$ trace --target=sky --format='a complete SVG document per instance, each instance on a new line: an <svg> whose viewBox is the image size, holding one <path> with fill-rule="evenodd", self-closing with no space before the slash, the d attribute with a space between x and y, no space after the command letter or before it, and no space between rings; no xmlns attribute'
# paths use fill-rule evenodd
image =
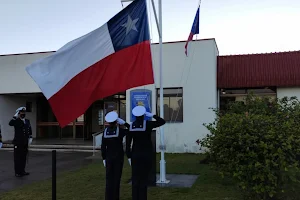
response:
<svg viewBox="0 0 300 200"><path fill-rule="evenodd" d="M200 33L197 37L198 39L215 38L216 40L220 55L263 53L300 50L300 0L254 0L250 1L242 0L202 0L200 11ZM101 26L122 9L121 0L0 0L0 55L33 52L55 51L70 41L79 37ZM183 41L187 39L195 16L199 0L162 0L163 10L163 42L178 41ZM152 42L158 42L158 33L152 7L148 7L151 14L149 17ZM158 0L154 0L158 12ZM147 0L149 6L152 0ZM124 3L125 7L129 3Z"/></svg>

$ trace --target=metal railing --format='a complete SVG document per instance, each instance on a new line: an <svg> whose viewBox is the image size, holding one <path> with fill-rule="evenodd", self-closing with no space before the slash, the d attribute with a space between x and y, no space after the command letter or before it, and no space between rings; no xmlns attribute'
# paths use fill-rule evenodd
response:
<svg viewBox="0 0 300 200"><path fill-rule="evenodd" d="M100 146L101 148L102 140L102 135L104 131L99 131L101 132L97 132L93 134L92 133L93 139L93 156L95 156L95 152L97 147Z"/></svg>

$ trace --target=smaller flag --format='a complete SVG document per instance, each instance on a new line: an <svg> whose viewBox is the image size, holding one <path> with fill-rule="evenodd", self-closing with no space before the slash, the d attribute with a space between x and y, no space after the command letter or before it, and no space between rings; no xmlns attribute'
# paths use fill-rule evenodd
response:
<svg viewBox="0 0 300 200"><path fill-rule="evenodd" d="M192 26L191 31L186 43L185 48L185 53L187 57L187 52L188 44L191 40L192 41L194 35L199 34L199 21L200 5L197 10L196 17L195 15L194 21Z"/></svg>

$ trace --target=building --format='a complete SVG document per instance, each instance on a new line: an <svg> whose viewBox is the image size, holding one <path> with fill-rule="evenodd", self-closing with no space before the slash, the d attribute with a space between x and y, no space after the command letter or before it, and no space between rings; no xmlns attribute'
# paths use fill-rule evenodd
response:
<svg viewBox="0 0 300 200"><path fill-rule="evenodd" d="M294 51L290 52L269 53L263 54L238 55L224 56L218 56L217 75L218 76L217 81L218 88L220 92L220 107L222 108L229 101L242 101L246 94L252 91L252 92L258 95L279 98L295 96L300 100L300 51Z"/></svg>
<svg viewBox="0 0 300 200"><path fill-rule="evenodd" d="M184 48L185 42L163 43L163 74L164 96L164 117L168 123L164 126L166 151L175 153L186 152L200 152L196 140L205 137L209 132L202 124L214 121L215 115L210 108L223 107L230 101L241 101L251 91L258 95L275 97L296 96L300 99L300 51L262 54L241 55L219 56L217 45L214 39L192 41L189 46L189 56L185 57ZM43 53L32 53L0 56L0 122L2 129L3 140L7 141L13 139L13 129L8 126L8 122L15 113L16 108L25 105L28 111L28 117L31 121L33 129L33 135L36 140L66 139L73 140L79 139L84 140L90 140L93 133L102 131L105 125L104 120L105 113L116 109L122 118L129 122L131 118L131 90L125 91L107 98L98 100L82 115L63 129L59 127L48 103L37 86L25 71L27 65L38 59L48 56L54 52L45 52ZM137 88L143 91L151 90L151 99L150 104L154 113L159 113L159 44L152 44L152 50L155 78L155 84ZM160 143L159 128L157 134L157 148Z"/></svg>
<svg viewBox="0 0 300 200"><path fill-rule="evenodd" d="M167 152L198 152L199 147L195 141L209 133L202 124L206 122L211 122L214 118L214 113L208 108L213 107L217 107L217 81L216 71L218 51L216 43L214 39L208 39L191 42L189 46L189 51L190 55L187 58L184 52L184 42L163 43L163 74L164 96L164 117L168 122L165 126L165 141ZM25 67L34 61L50 55L54 52L46 52L42 53L32 53L13 55L6 55L0 56L0 119L2 127L3 137L5 141L12 140L13 136L13 128L8 126L8 122L15 113L16 108L26 105L28 112L27 116L31 121L33 129L33 137L38 140L47 139L81 139L90 140L93 133L103 130L105 113L112 110L118 110L122 118L130 121L131 112L130 103L130 90L96 101L83 115L63 129L59 127L48 103L41 93L40 89L25 71ZM155 85L149 85L134 89L149 90L152 92L151 105L153 113L159 113L159 53L159 44L152 44L152 53L155 77ZM157 148L160 144L159 129L157 132Z"/></svg>

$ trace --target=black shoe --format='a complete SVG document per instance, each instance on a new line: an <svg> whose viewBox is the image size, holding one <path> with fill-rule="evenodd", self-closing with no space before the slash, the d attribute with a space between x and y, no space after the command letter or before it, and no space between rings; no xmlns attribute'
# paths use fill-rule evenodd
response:
<svg viewBox="0 0 300 200"><path fill-rule="evenodd" d="M23 177L23 174L15 174L16 177Z"/></svg>
<svg viewBox="0 0 300 200"><path fill-rule="evenodd" d="M31 173L25 172L23 172L22 175L25 176L29 175Z"/></svg>

